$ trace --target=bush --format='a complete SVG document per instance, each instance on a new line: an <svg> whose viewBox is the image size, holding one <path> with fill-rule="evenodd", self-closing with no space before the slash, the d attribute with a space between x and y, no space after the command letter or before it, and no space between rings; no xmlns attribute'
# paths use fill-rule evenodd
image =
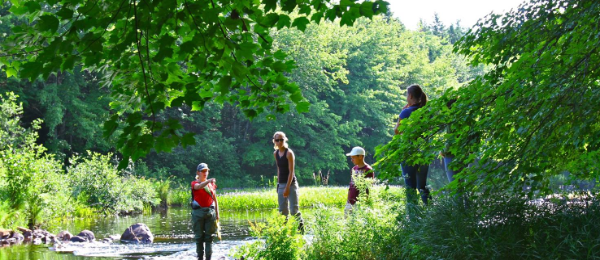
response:
<svg viewBox="0 0 600 260"><path fill-rule="evenodd" d="M233 253L234 257L239 258L259 260L260 259L280 259L291 260L304 259L305 254L304 251L305 240L297 229L298 225L293 217L286 221L286 217L280 215L269 220L268 223L254 223L250 222L252 235L257 237L258 241L244 245L236 249Z"/></svg>
<svg viewBox="0 0 600 260"><path fill-rule="evenodd" d="M112 164L110 159L111 155L103 155L96 153L88 152L88 157L74 157L71 161L72 166L67 169L70 180L70 184L72 188L72 195L78 202L93 208L102 213L111 213L126 214L136 212L142 212L145 206L156 206L160 201L155 186L151 181L143 178L138 178L127 172L121 172L125 176L120 176L118 171L116 165Z"/></svg>
<svg viewBox="0 0 600 260"><path fill-rule="evenodd" d="M62 172L62 164L49 154L45 154L46 150L42 145L36 144L37 135L36 131L40 129L41 120L34 121L30 128L22 128L20 120L22 113L22 106L16 103L17 96L9 92L6 97L0 95L0 175L2 180L0 184L0 201L8 201L8 204L3 204L2 211L6 211L7 215L12 216L10 221L8 217L0 219L4 225L11 227L25 219L29 227L39 224L41 218L52 220L63 214L64 210L68 210L71 208L67 198L68 188L64 183L64 176Z"/></svg>

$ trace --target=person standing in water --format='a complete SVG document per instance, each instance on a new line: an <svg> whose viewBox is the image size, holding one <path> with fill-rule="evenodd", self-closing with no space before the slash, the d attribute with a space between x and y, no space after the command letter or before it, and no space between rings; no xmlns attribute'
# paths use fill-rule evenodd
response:
<svg viewBox="0 0 600 260"><path fill-rule="evenodd" d="M274 133L273 138L274 150L274 157L277 167L277 172L278 182L277 187L279 211L281 214L287 217L290 213L297 218L299 224L299 228L302 232L304 229L303 219L299 210L299 188L295 173L295 155L288 145L288 139L284 132L279 131Z"/></svg>
<svg viewBox="0 0 600 260"><path fill-rule="evenodd" d="M207 178L210 170L206 163L201 163L197 166L196 179L191 183L193 199L196 204L194 204L192 212L192 227L196 243L196 250L199 260L205 259L210 260L212 255L212 241L217 232L217 226L216 222L219 220L218 205L216 198L216 189L217 187L215 178Z"/></svg>

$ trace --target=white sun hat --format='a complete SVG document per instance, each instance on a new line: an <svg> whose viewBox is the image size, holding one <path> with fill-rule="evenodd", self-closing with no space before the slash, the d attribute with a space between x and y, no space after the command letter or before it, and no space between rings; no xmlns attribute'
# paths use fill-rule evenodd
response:
<svg viewBox="0 0 600 260"><path fill-rule="evenodd" d="M357 147L359 146L352 148L351 152L346 154L346 156L350 156L363 155L363 157L366 153L365 150L361 147Z"/></svg>

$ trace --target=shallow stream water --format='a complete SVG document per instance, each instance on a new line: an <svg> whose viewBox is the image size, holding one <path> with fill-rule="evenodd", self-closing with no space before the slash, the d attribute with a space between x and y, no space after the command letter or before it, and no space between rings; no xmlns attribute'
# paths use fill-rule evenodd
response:
<svg viewBox="0 0 600 260"><path fill-rule="evenodd" d="M65 229L74 235L85 229L94 232L97 242L92 243L69 243L61 246L53 245L22 245L0 248L0 260L19 260L56 259L73 260L92 259L96 260L105 259L196 259L195 244L191 229L190 210L186 208L172 208L167 211L155 212L150 215L143 215L119 217L105 217L94 219L86 219L67 222L57 226L55 234ZM269 211L222 211L220 219L222 239L213 243L213 258L218 260L225 259L230 260L235 258L230 256L231 249L254 240L250 234L248 221L259 222L264 221L269 217L277 214L276 210ZM131 225L137 223L145 223L150 229L154 236L154 243L147 245L124 244L119 242L105 243L98 241L115 235L119 236Z"/></svg>

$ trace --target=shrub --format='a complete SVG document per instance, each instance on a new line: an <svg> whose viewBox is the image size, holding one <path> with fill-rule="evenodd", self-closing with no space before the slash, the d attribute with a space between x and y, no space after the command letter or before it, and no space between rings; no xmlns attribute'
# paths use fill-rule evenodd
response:
<svg viewBox="0 0 600 260"><path fill-rule="evenodd" d="M232 254L237 258L252 259L256 260L263 259L279 259L294 260L301 259L305 256L304 249L305 241L301 234L297 230L298 225L293 217L288 219L284 216L280 215L269 220L268 223L254 223L250 222L252 234L258 239L257 241L244 245L236 249Z"/></svg>

